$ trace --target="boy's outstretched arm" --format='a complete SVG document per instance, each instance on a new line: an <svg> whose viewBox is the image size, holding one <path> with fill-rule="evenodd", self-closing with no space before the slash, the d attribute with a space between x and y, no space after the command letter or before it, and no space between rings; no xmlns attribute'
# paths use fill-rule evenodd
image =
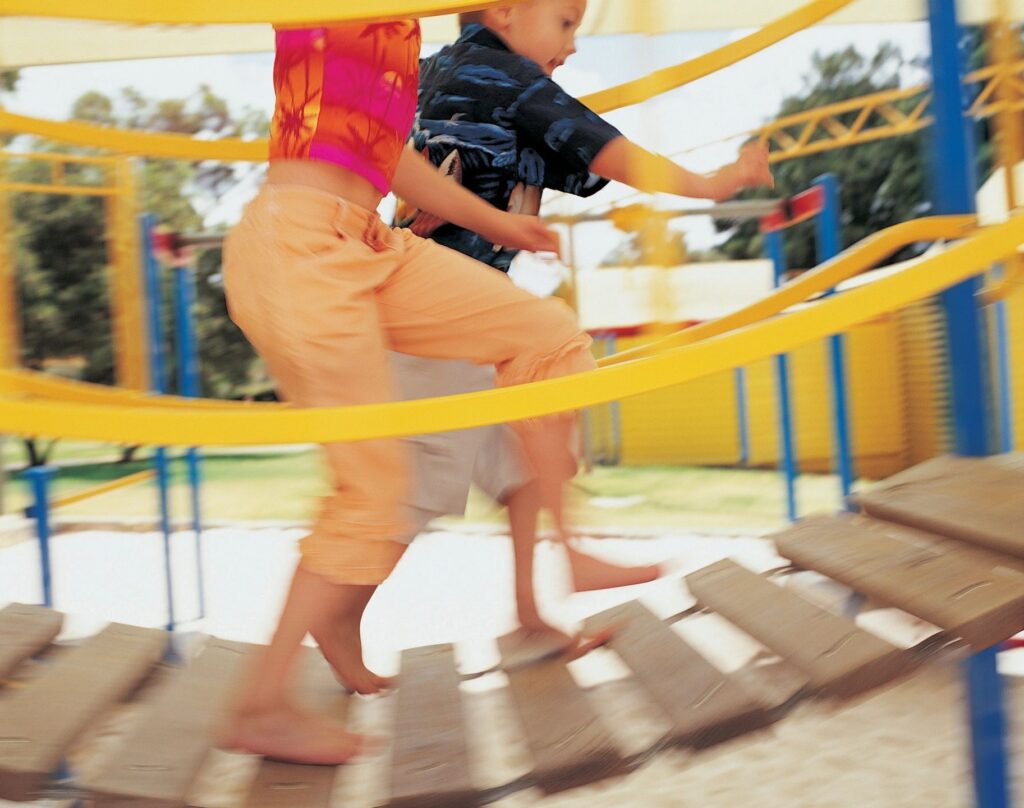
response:
<svg viewBox="0 0 1024 808"><path fill-rule="evenodd" d="M557 232L550 229L536 217L512 214L501 211L450 179L441 175L429 161L411 147L405 147L392 183L395 193L414 207L437 215L449 222L479 234L493 243L534 252L559 252L559 238Z"/></svg>
<svg viewBox="0 0 1024 808"><path fill-rule="evenodd" d="M608 143L591 162L590 169L594 174L629 185L639 190L650 193L667 193L693 198L703 198L719 201L730 199L741 190L758 186L773 187L774 183L768 161L768 147L763 143L749 143L741 149L739 159L709 175L698 174L687 170L665 157L648 151L624 137L618 137Z"/></svg>

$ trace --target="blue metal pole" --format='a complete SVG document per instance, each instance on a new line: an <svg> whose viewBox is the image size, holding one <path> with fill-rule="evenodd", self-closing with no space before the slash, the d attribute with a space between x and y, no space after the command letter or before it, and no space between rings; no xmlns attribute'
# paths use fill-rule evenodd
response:
<svg viewBox="0 0 1024 808"><path fill-rule="evenodd" d="M787 505L787 516L790 521L796 521L798 514L796 488L797 466L789 381L789 369L788 356L783 354L775 357L775 363L779 404L779 416L782 457L785 478ZM782 285L786 269L786 263L782 236L779 231L772 231L764 234L765 248L767 255L773 262L776 287Z"/></svg>
<svg viewBox="0 0 1024 808"><path fill-rule="evenodd" d="M33 494L33 505L29 514L35 519L37 536L39 547L43 606L53 607L51 564L49 542L51 534L49 520L49 485L58 470L52 466L38 466L27 469L23 474L28 478Z"/></svg>
<svg viewBox="0 0 1024 808"><path fill-rule="evenodd" d="M609 407L612 447L614 462L617 466L622 461L622 433L621 410L619 402L615 400L608 403ZM606 337L605 355L609 356L617 353L617 341L615 335Z"/></svg>
<svg viewBox="0 0 1024 808"><path fill-rule="evenodd" d="M143 265L148 303L150 350L151 389L157 393L166 393L166 369L162 317L162 292L160 281L159 264L153 250L151 232L156 223L155 215L147 214L141 217L141 241L143 252ZM160 524L163 540L168 615L167 630L174 631L175 623L171 558L171 525L169 495L169 474L167 454L165 447L158 447L155 453L154 462L157 478L160 513Z"/></svg>
<svg viewBox="0 0 1024 808"><path fill-rule="evenodd" d="M833 426L836 462L841 484L843 500L848 508L852 507L850 501L854 477L850 430L845 353L845 338L841 333L829 337ZM838 182L835 174L825 174L814 183L823 189L824 205L816 220L817 248L817 262L822 264L841 253L840 199Z"/></svg>
<svg viewBox="0 0 1024 808"><path fill-rule="evenodd" d="M195 269L190 266L177 266L174 273L178 361L178 378L179 394L186 397L198 397L200 393L200 376L199 359L194 320L195 292ZM201 488L200 459L197 447L190 447L185 454L190 490L192 524L195 540L199 618L205 617L205 599L202 550Z"/></svg>
<svg viewBox="0 0 1024 808"><path fill-rule="evenodd" d="M967 214L975 211L974 151L966 114L960 41L961 31L957 17L956 0L928 0L933 79L933 109L932 146L935 214ZM948 334L955 443L957 454L980 457L990 451L985 384L987 358L979 314L974 298L980 281L976 278L953 287L942 295ZM969 704L976 803L980 808L1006 808L1010 805L1002 684L997 670L995 649L971 657L965 663Z"/></svg>
<svg viewBox="0 0 1024 808"><path fill-rule="evenodd" d="M738 432L740 453L739 460L739 465L747 465L750 460L750 447L749 418L745 368L736 368L734 372L734 381L736 393Z"/></svg>

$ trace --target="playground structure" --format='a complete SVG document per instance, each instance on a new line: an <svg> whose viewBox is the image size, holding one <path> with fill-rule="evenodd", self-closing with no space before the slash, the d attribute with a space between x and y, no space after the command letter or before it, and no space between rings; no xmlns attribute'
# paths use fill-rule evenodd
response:
<svg viewBox="0 0 1024 808"><path fill-rule="evenodd" d="M977 304L978 276L997 261L1008 263L1007 278L981 298L988 304L1010 293L1017 275L1015 253L1024 240L1024 222L1014 215L1004 224L975 230L972 219L973 187L966 172L970 151L963 121L960 76L955 46L956 18L952 2L934 0L929 4L935 79L932 98L933 127L939 152L935 219L911 223L900 232L886 232L833 259L829 249L820 257L831 260L757 304L728 317L607 357L603 368L593 374L537 386L419 403L298 413L269 408L197 403L47 380L11 369L0 376L0 427L11 433L61 435L171 445L350 440L408 434L490 423L587 406L666 387L781 355L815 339L834 338L854 325L941 293L948 331L955 450L966 457L988 454L991 444L986 428L984 362ZM994 649L968 661L976 732L976 781L979 805L1006 805L1006 763L1001 748L1001 707ZM763 30L732 45L730 58L720 53L595 96L594 107L641 100L644 93L663 91L744 55L769 37ZM958 244L916 265L862 287L831 296L780 316L790 305L832 290L840 281L875 264L901 245L923 239L962 239ZM165 136L103 132L101 136L88 127L61 124L33 129L43 135L65 132L69 142L132 145L126 152L149 147L185 154L240 153L243 144L208 144ZM786 22L808 24L849 3L818 1ZM876 683L901 669L884 652L878 656L887 660ZM1009 505L1020 478L1006 472ZM776 359L781 390L786 388L786 364ZM1019 545L1002 544L1000 551L1020 556ZM1019 603L1011 597L1001 605L1020 614ZM700 603L725 613L728 604L704 602ZM259 144L244 144L245 153L258 154ZM5 3L1 10L17 12L17 3ZM942 498L932 494L929 506L938 507ZM842 581L841 571L820 570ZM1012 509L1002 516L1014 527ZM155 653L150 640L143 658ZM1011 186L1009 209L1017 207ZM565 782L561 768L551 776ZM847 635L831 635L832 645ZM136 673L146 667L137 657ZM977 646L990 648L999 638Z"/></svg>

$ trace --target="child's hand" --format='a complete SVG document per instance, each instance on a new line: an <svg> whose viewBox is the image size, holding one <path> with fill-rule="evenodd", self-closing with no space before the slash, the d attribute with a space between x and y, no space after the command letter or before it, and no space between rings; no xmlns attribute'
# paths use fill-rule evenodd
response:
<svg viewBox="0 0 1024 808"><path fill-rule="evenodd" d="M738 172L740 186L737 190L748 188L761 187L774 188L774 178L771 172L769 161L769 149L767 144L763 142L749 142L742 147L736 165Z"/></svg>
<svg viewBox="0 0 1024 808"><path fill-rule="evenodd" d="M536 252L550 252L560 256L560 245L558 232L547 227L537 216L496 212L492 223L480 234L495 244L512 249Z"/></svg>

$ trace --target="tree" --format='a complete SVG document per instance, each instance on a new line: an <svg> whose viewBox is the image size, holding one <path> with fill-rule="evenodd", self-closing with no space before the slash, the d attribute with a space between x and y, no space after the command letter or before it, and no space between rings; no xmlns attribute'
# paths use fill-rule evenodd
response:
<svg viewBox="0 0 1024 808"><path fill-rule="evenodd" d="M39 368L56 358L70 361L81 379L105 384L114 382L104 205L101 199L81 196L20 194L13 197L15 259L18 273L24 364ZM99 92L85 93L73 105L72 118L113 126L216 137L265 135L270 126L264 114L247 109L236 117L208 85L200 87L190 98L153 101L128 88L115 98ZM182 232L195 232L203 227L203 210L241 180L262 168L206 163L148 159L137 164L143 209L155 214L160 221ZM202 256L197 274L197 330L199 334L204 393L227 397L240 395L239 387L249 379L255 353L228 318L221 288L209 282L219 274L219 251ZM19 161L10 168L13 181L47 182L48 166L39 161ZM163 297L168 357L174 356L170 313L173 299L168 272ZM68 165L66 175L70 181L96 171L96 167ZM27 448L33 462L45 462L46 451L34 444ZM55 149L51 144L34 143L32 150ZM174 383L173 360L168 374Z"/></svg>
<svg viewBox="0 0 1024 808"><path fill-rule="evenodd" d="M774 191L761 190L744 193L743 198L788 197L806 189L821 175L831 172L839 177L841 189L841 240L844 245L852 244L881 229L898 222L926 215L930 208L926 186L925 143L922 134L914 134L788 160L775 166L776 187ZM899 87L900 72L906 64L897 48L888 43L882 45L873 57L867 58L851 47L832 54L815 53L801 93L783 99L777 118L874 93ZM732 259L759 258L764 252L757 220L740 223L718 220L715 227L730 236L718 249ZM816 264L813 222L796 227L786 239L786 261L791 268L810 268Z"/></svg>

